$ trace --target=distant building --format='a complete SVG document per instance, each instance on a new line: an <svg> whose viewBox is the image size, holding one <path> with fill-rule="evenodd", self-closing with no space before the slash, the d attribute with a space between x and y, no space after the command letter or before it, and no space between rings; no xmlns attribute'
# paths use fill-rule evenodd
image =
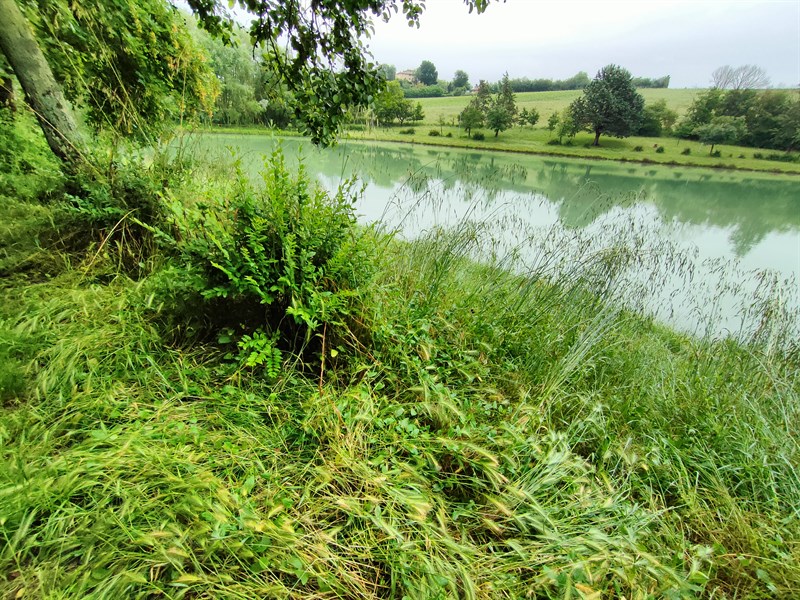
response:
<svg viewBox="0 0 800 600"><path fill-rule="evenodd" d="M416 83L417 81L416 72L413 70L404 70L396 73L396 80L402 81L406 81L412 83Z"/></svg>

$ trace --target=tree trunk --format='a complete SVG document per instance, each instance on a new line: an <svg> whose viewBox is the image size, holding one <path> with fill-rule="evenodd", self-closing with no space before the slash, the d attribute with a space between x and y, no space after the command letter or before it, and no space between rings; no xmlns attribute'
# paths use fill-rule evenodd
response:
<svg viewBox="0 0 800 600"><path fill-rule="evenodd" d="M599 146L599 139L601 135L601 131L599 130L595 130L595 137L594 141L593 146Z"/></svg>
<svg viewBox="0 0 800 600"><path fill-rule="evenodd" d="M74 118L59 86L36 40L29 24L14 0L0 0L0 47L25 92L27 101L35 113L49 145L54 154L60 158L71 171L83 161L82 153L85 148Z"/></svg>

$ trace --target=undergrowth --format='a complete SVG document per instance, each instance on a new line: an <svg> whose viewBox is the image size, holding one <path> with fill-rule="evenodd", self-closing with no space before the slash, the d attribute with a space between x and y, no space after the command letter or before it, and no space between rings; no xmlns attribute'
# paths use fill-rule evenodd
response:
<svg viewBox="0 0 800 600"><path fill-rule="evenodd" d="M68 598L790 598L800 593L800 481L798 477L798 353L788 346L688 338L607 303L599 294L609 270L609 255L588 257L570 272L516 269L513 258L483 252L492 233L485 224L463 223L454 230L433 230L412 243L362 229L353 222L350 187L332 198L313 188L304 174L290 174L276 155L259 187L235 177L173 176L165 187L157 160L145 189L164 200L153 223L140 220L149 258L131 271L124 238L115 238L123 255L41 246L38 250L62 265L29 282L13 275L31 248L11 243L20 229L4 229L9 273L0 289L0 588L3 597ZM36 224L57 219L57 207L22 198L2 206L3 222Z"/></svg>

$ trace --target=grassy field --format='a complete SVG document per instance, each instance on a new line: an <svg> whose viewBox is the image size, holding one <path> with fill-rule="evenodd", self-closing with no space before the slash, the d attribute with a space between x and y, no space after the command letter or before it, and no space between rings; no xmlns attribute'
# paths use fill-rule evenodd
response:
<svg viewBox="0 0 800 600"><path fill-rule="evenodd" d="M3 598L428 599L558 598L789 599L800 594L800 354L777 289L763 304L759 329L741 341L689 338L615 306L606 298L617 268L646 259L635 245L572 259L553 238L530 267L492 242L515 223L463 223L451 231L434 230L411 243L354 224L351 191L332 197L306 190L307 182L274 159L257 188L231 165L207 165L157 154L146 168L135 161L65 189L40 137L23 134L13 140L21 166L11 166L0 183L0 592Z"/></svg>
<svg viewBox="0 0 800 600"><path fill-rule="evenodd" d="M535 108L540 114L540 126L546 123L551 114L561 111L582 94L581 89L572 91L532 92L515 94L519 110L525 108L530 109ZM455 97L413 99L422 104L425 115L424 125L430 125L437 124L441 116L449 123L454 125L459 113L465 108L471 97L467 96ZM697 94L703 91L699 89L639 89L648 104L662 99L666 101L668 107L683 116Z"/></svg>

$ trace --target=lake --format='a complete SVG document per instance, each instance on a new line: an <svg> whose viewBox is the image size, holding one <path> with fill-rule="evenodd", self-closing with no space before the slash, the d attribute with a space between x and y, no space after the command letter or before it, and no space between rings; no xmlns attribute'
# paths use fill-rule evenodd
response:
<svg viewBox="0 0 800 600"><path fill-rule="evenodd" d="M437 226L451 227L469 221L487 224L489 245L520 256L516 268L532 272L563 269L614 248L628 248L630 256L624 271L615 274L614 292L620 302L687 332L716 336L745 335L757 326L765 308L783 310L782 327L800 328L798 290L800 278L800 178L758 173L573 159L390 143L342 141L336 148L319 150L306 140L259 135L205 134L189 142L216 161L235 150L245 168L256 175L266 156L280 143L289 162L302 158L306 169L331 191L346 177L357 176L366 186L356 206L363 223L380 221L410 240Z"/></svg>

